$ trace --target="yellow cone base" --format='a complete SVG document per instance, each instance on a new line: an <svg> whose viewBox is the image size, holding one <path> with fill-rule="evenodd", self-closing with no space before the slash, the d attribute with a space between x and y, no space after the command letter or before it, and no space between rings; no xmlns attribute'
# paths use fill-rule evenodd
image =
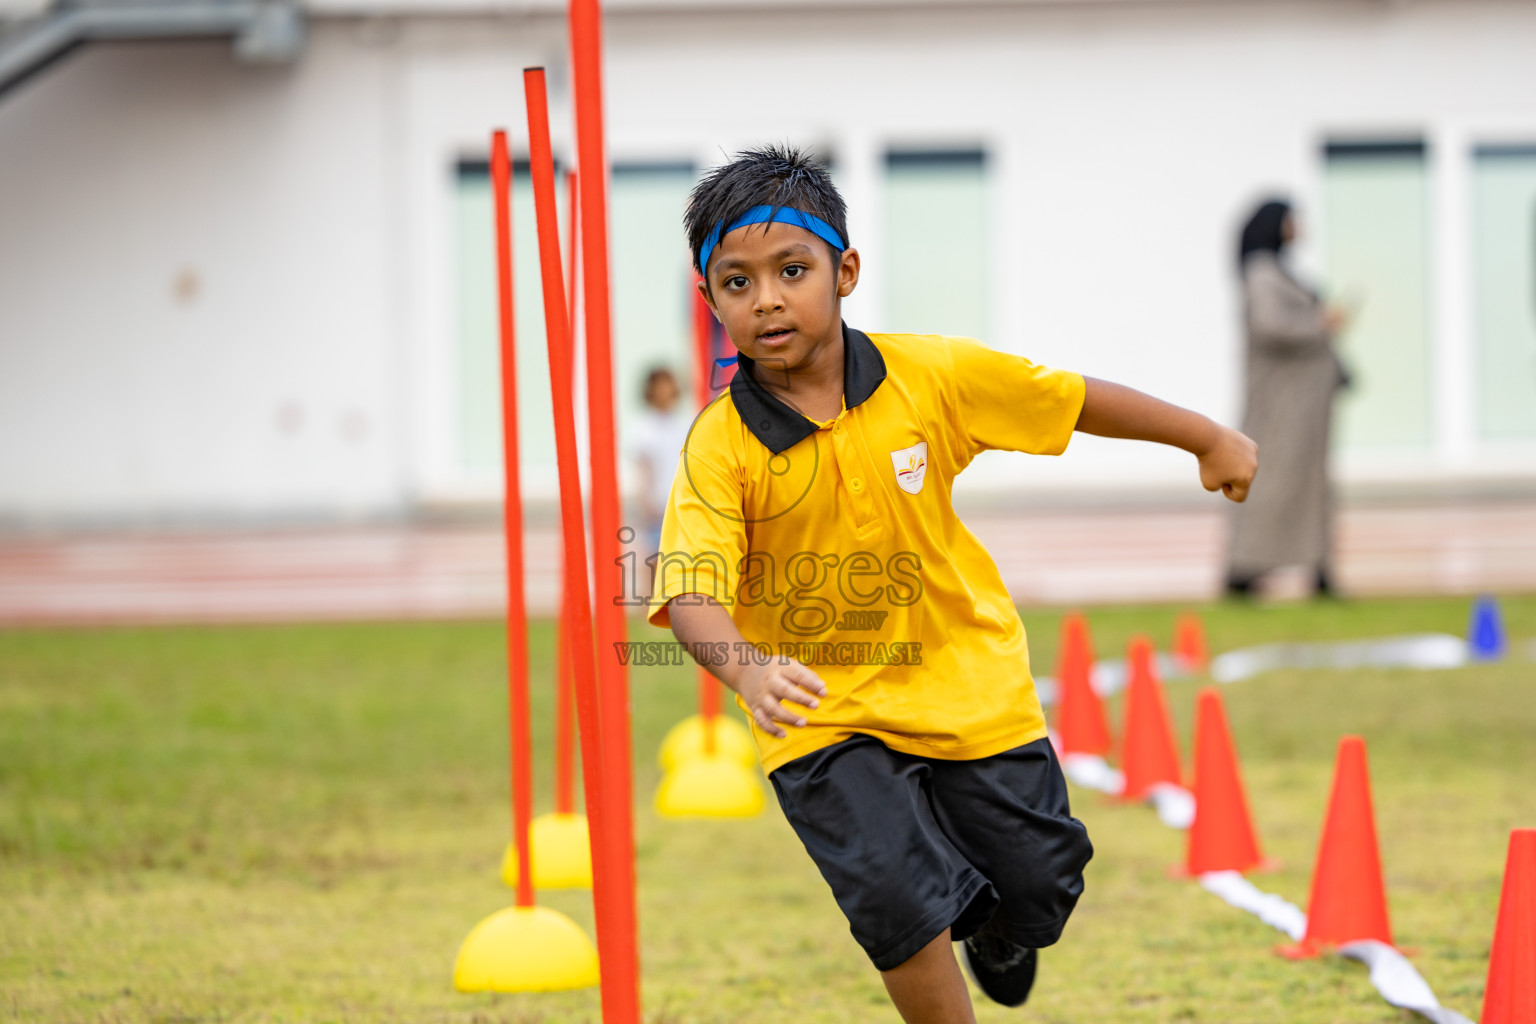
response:
<svg viewBox="0 0 1536 1024"><path fill-rule="evenodd" d="M666 734L657 757L663 771L670 772L687 761L706 756L705 745L705 721L701 715L693 715L681 721ZM737 721L722 713L714 718L715 754L750 768L755 768L758 763L756 745L747 729Z"/></svg>
<svg viewBox="0 0 1536 1024"><path fill-rule="evenodd" d="M461 992L539 992L577 989L598 985L600 978L596 948L577 924L563 914L545 907L512 907L494 913L477 924L462 944L454 967L454 985Z"/></svg>
<svg viewBox="0 0 1536 1024"><path fill-rule="evenodd" d="M529 839L531 848L533 885L537 889L589 889L593 886L588 823L584 815L550 813L536 817L530 822ZM505 884L515 888L517 884L518 860L515 844L509 843L503 856L501 876Z"/></svg>
<svg viewBox="0 0 1536 1024"><path fill-rule="evenodd" d="M764 809L764 796L756 772L727 757L717 755L712 757L701 757L685 762L665 775L656 795L656 809L662 816L671 818L700 817L740 818L755 816Z"/></svg>

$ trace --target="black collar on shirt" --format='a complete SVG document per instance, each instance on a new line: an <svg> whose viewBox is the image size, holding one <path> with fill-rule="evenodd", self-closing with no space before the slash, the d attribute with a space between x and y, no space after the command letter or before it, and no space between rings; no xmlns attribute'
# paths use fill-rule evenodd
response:
<svg viewBox="0 0 1536 1024"><path fill-rule="evenodd" d="M754 361L741 354L738 358L738 370L730 383L730 395L739 416L756 438L774 454L780 454L816 431L817 425L764 388L753 376ZM842 326L844 346L844 404L849 410L866 401L886 378L886 366L879 350L864 332L849 328L845 322Z"/></svg>

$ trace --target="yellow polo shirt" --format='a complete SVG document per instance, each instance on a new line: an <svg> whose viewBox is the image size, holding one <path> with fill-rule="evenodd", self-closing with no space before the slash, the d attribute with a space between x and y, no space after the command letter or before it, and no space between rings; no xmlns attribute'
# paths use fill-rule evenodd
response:
<svg viewBox="0 0 1536 1024"><path fill-rule="evenodd" d="M1083 378L988 349L972 339L929 335L867 335L845 327L844 410L825 424L808 420L755 380L773 371L742 357L731 388L697 417L681 456L664 519L650 622L669 626L668 602L706 594L726 607L751 648L711 652L715 658L739 659L786 653L812 667L827 685L827 697L781 740L751 725L765 771L856 734L872 735L897 751L945 759L985 758L1047 735L1029 667L1025 632L993 559L952 510L951 483L978 453L992 448L1055 455L1066 449L1084 400Z"/></svg>

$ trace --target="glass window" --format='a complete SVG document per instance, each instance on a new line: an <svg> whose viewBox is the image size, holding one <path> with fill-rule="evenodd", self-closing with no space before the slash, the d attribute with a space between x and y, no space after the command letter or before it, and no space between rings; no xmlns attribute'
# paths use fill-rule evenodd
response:
<svg viewBox="0 0 1536 1024"><path fill-rule="evenodd" d="M1330 143L1325 150L1324 205L1327 271L1334 298L1360 302L1358 314L1343 337L1340 352L1353 374L1354 386L1342 403L1339 436L1343 447L1424 447L1431 441L1430 346L1427 301L1429 287L1427 254L1428 206L1425 148L1421 141L1385 143Z"/></svg>
<svg viewBox="0 0 1536 1024"><path fill-rule="evenodd" d="M613 171L609 196L612 324L617 412L622 444L624 425L639 410L644 374L656 364L671 366L690 395L692 274L681 222L684 202L695 178L691 164L617 165ZM455 198L457 343L456 395L458 452L461 468L478 479L498 479L501 465L501 446L492 201L488 164L482 160L464 160L457 165ZM525 164L514 165L512 209L514 304L524 494L553 497L558 488L536 227L530 178ZM557 201L562 220L562 245L570 245L564 217L567 207L563 173L557 176Z"/></svg>
<svg viewBox="0 0 1536 1024"><path fill-rule="evenodd" d="M488 162L466 159L457 165L455 201L457 344L456 394L458 449L461 468L473 477L500 480L502 461L500 393L493 209ZM559 483L554 455L553 419L531 178L526 165L514 165L512 191L514 321L522 479L525 494L554 495ZM558 186L561 210L565 209L564 185ZM562 224L562 243L568 242Z"/></svg>
<svg viewBox="0 0 1536 1024"><path fill-rule="evenodd" d="M1536 145L1521 147L1480 147L1474 153L1473 190L1474 297L1476 350L1477 427L1480 438L1491 441L1536 439Z"/></svg>
<svg viewBox="0 0 1536 1024"><path fill-rule="evenodd" d="M885 324L891 331L969 336L986 340L988 323L986 181L986 160L980 150L936 151L893 150L887 154L883 225L886 265L883 269L887 312Z"/></svg>
<svg viewBox="0 0 1536 1024"><path fill-rule="evenodd" d="M692 318L693 272L682 221L685 202L697 175L690 163L619 164L614 167L610 192L611 287L615 382L622 462L624 429L643 408L642 388L646 372L658 365L671 368L681 386L685 404L691 404L693 364Z"/></svg>

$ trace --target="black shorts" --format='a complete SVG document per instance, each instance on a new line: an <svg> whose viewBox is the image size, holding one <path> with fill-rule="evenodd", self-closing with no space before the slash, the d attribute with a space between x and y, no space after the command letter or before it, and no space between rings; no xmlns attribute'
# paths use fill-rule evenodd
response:
<svg viewBox="0 0 1536 1024"><path fill-rule="evenodd" d="M1065 780L1046 738L985 759L953 762L895 752L870 736L857 736L788 762L769 775L784 812L831 888L853 934L878 969L889 970L908 960L948 927L957 942L984 927L1024 946L1041 947L1056 942L1083 889L1082 871L1093 853L1084 825L1071 817Z"/></svg>

